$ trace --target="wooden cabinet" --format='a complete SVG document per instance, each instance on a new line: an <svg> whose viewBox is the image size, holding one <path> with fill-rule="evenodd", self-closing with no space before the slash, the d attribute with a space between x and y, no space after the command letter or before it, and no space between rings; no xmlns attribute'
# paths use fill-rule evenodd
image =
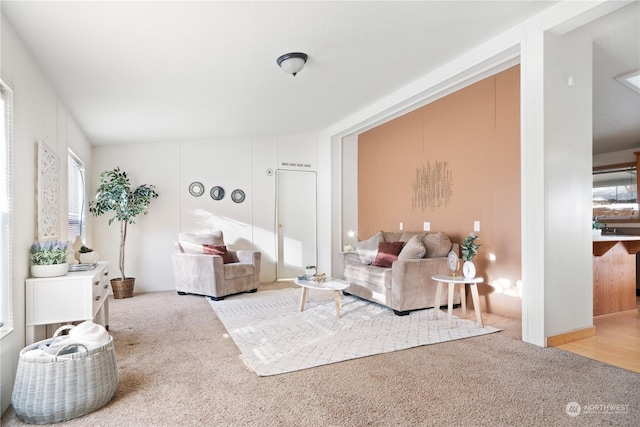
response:
<svg viewBox="0 0 640 427"><path fill-rule="evenodd" d="M628 238L623 236L604 238L593 241L593 315L595 316L636 309L636 254L640 249L640 238Z"/></svg>
<svg viewBox="0 0 640 427"><path fill-rule="evenodd" d="M64 276L47 278L32 278L26 279L26 345L32 344L35 339L35 326L86 320L94 320L100 311L102 319L96 319L96 323L101 323L108 328L108 296L109 292L108 261L101 261L93 270L85 271L71 272Z"/></svg>

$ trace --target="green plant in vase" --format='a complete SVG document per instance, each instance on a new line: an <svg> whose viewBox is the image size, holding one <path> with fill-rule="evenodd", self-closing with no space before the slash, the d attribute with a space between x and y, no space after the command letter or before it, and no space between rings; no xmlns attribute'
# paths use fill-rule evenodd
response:
<svg viewBox="0 0 640 427"><path fill-rule="evenodd" d="M461 246L462 252L461 257L464 262L463 265L463 273L465 277L475 277L476 271L475 266L472 261L477 254L477 252L481 245L474 242L479 238L475 233L471 232L464 240Z"/></svg>
<svg viewBox="0 0 640 427"><path fill-rule="evenodd" d="M30 250L31 266L30 270L33 277L52 277L65 275L68 271L67 254L67 244L56 240L50 240L48 241L36 241L31 245Z"/></svg>

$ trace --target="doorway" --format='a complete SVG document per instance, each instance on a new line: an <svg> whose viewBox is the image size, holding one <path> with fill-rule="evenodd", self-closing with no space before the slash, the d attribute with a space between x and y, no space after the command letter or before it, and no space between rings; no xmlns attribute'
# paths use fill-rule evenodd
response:
<svg viewBox="0 0 640 427"><path fill-rule="evenodd" d="M304 273L305 265L316 265L317 255L316 219L316 173L308 171L278 170L276 174L276 211L277 249L276 279L281 280L294 278Z"/></svg>

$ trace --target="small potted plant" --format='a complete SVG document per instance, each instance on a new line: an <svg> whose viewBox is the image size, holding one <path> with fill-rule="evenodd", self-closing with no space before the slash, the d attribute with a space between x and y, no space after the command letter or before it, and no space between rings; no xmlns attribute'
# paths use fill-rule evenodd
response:
<svg viewBox="0 0 640 427"><path fill-rule="evenodd" d="M465 238L461 246L462 250L462 255L461 257L464 262L463 265L463 275L468 278L475 277L476 271L475 266L472 261L481 245L475 243L475 241L480 238L472 232Z"/></svg>
<svg viewBox="0 0 640 427"><path fill-rule="evenodd" d="M133 296L133 290L136 278L126 277L124 269L125 251L125 245L127 233L127 225L135 223L135 218L139 215L146 215L152 199L157 198L158 194L155 190L155 186L143 184L133 190L129 177L117 167L113 170L101 172L100 183L96 193L96 199L89 203L89 210L96 217L110 212L114 215L109 220L107 224L111 225L113 221L118 221L120 225L120 238L119 269L122 277L111 279L111 283L115 298L127 298Z"/></svg>
<svg viewBox="0 0 640 427"><path fill-rule="evenodd" d="M315 276L317 272L316 267L315 265L307 265L305 268L305 274L308 276Z"/></svg>
<svg viewBox="0 0 640 427"><path fill-rule="evenodd" d="M69 267L67 260L67 244L56 240L49 240L44 242L36 241L30 246L31 266L30 270L32 276L37 278L62 276L68 273Z"/></svg>

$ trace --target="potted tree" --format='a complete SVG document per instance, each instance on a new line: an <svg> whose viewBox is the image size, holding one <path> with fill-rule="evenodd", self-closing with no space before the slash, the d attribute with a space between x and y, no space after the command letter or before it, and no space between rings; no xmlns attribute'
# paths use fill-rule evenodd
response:
<svg viewBox="0 0 640 427"><path fill-rule="evenodd" d="M118 167L112 170L102 172L100 176L100 184L96 192L96 199L89 202L89 210L95 217L112 212L113 216L108 221L109 226L115 221L120 222L120 239L119 266L121 277L110 280L115 298L127 298L133 295L135 279L126 277L124 268L125 252L125 245L127 233L127 225L135 223L135 218L141 214L147 215L147 210L153 198L157 198L158 194L155 190L155 186L144 184L133 189L127 174Z"/></svg>

